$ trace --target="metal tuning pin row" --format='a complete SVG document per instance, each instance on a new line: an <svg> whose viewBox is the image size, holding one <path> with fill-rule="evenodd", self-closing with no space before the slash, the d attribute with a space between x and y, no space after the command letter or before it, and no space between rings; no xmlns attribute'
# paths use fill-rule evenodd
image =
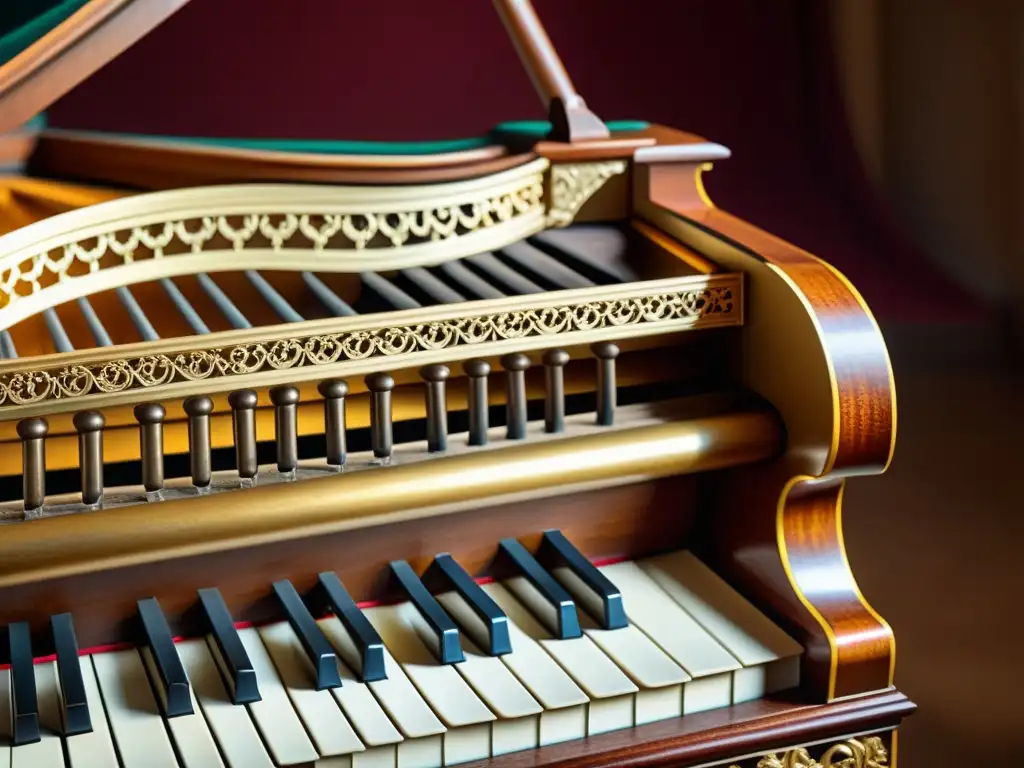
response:
<svg viewBox="0 0 1024 768"><path fill-rule="evenodd" d="M148 501L161 500L164 489L164 423L167 411L158 403L138 404L133 413L139 426L142 483ZM103 444L104 416L96 411L82 411L74 415L73 423L78 435L82 504L95 508L103 504ZM256 427L257 392L248 389L232 391L227 399L231 409L236 466L241 486L255 486L259 470ZM45 444L49 423L41 417L23 419L16 427L23 446L23 496L26 517L39 516L45 500ZM212 484L211 419L215 404L208 396L186 398L182 406L187 417L191 481L200 493L208 492ZM298 418L299 390L292 386L277 386L268 393L275 410L276 469L288 479L294 479L298 466ZM395 379L387 373L373 373L364 380L370 395L371 449L376 463L389 464L394 448L392 401ZM344 380L321 381L318 390L323 399L328 466L341 470L347 463L346 424L346 398L350 389ZM428 365L419 371L425 385L428 452L436 453L448 450L447 382L451 373L447 365ZM527 354L515 353L500 358L507 381L507 440L521 440L527 438L527 407L526 372L532 364ZM488 443L489 419L488 379L492 369L487 361L475 359L461 366L468 379L469 446L482 446ZM564 370L570 359L566 350L547 350L542 359L545 371L545 432L559 433L565 430L565 389ZM615 361L619 351L614 343L593 344L592 350L597 359L597 424L613 425L616 405Z"/></svg>

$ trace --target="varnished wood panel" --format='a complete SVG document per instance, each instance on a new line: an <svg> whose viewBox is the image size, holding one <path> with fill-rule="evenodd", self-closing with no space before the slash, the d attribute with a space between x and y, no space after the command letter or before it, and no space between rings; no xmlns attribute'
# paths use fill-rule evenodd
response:
<svg viewBox="0 0 1024 768"><path fill-rule="evenodd" d="M629 729L468 764L466 768L539 768L545 766L564 768L644 768L659 766L679 767L717 763L740 755L782 751L787 747L895 727L915 710L915 705L899 692L891 691L828 705L804 705L797 698L781 696L691 715Z"/></svg>
<svg viewBox="0 0 1024 768"><path fill-rule="evenodd" d="M683 164L637 165L634 201L638 214L688 245L702 250L720 265L747 272L748 321L743 333L745 349L736 363L745 383L771 400L786 422L789 439L788 452L772 466L728 474L713 499L720 512L711 525L707 547L716 566L756 603L771 606L776 615L807 648L804 667L809 686L821 700L885 688L890 685L895 651L891 630L863 599L844 556L841 529L841 493L843 478L881 473L891 461L896 427L896 401L890 361L878 327L857 291L842 275L820 259L715 207L703 190L701 165Z"/></svg>
<svg viewBox="0 0 1024 768"><path fill-rule="evenodd" d="M699 477L675 478L553 498L538 499L460 512L440 518L425 518L211 554L37 582L5 589L0 604L0 624L28 620L39 635L40 652L46 651L49 615L72 611L82 647L133 640L135 601L155 595L179 633L199 631L188 611L196 605L196 589L218 586L236 620L259 622L279 618L269 586L275 579L289 578L301 592L312 587L320 570L334 570L358 601L394 598L387 578L389 561L407 558L417 569L424 569L434 555L448 551L471 573L479 577L493 574L498 541L507 536L521 538L527 546L537 545L541 531L559 527L585 554L594 559L637 556L685 547L695 516Z"/></svg>
<svg viewBox="0 0 1024 768"><path fill-rule="evenodd" d="M513 168L536 159L532 153L509 154L503 146L497 145L444 155L367 157L320 155L150 142L130 137L106 136L84 132L47 131L42 134L30 165L33 173L120 185L142 190L157 190L241 182L290 182L349 184L427 184L480 177Z"/></svg>

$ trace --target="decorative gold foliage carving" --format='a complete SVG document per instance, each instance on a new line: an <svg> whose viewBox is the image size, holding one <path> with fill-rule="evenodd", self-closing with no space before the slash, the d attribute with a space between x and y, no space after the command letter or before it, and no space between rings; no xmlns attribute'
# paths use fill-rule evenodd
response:
<svg viewBox="0 0 1024 768"><path fill-rule="evenodd" d="M754 764L754 768L888 768L888 753L882 738L874 736L862 739L850 739L842 743L833 745L823 752L819 761L813 758L807 748L794 748L782 754L771 753L762 757ZM729 768L744 768L737 763Z"/></svg>
<svg viewBox="0 0 1024 768"><path fill-rule="evenodd" d="M548 221L549 226L567 226L574 220L575 216L585 202L597 192L611 177L626 172L626 162L621 160L590 163L553 165L551 171L551 185Z"/></svg>
<svg viewBox="0 0 1024 768"><path fill-rule="evenodd" d="M20 406L61 399L150 388L178 382L251 375L273 370L290 370L379 357L395 356L539 336L548 336L682 320L699 325L702 318L714 319L737 311L732 287L712 285L671 292L478 315L396 327L380 327L248 343L218 348L150 355L88 364L67 365L46 370L12 372L0 376L0 406Z"/></svg>
<svg viewBox="0 0 1024 768"><path fill-rule="evenodd" d="M178 254L255 249L300 249L314 252L398 248L457 238L465 234L507 223L529 213L541 214L543 207L543 174L534 172L517 181L512 187L471 200L413 210L290 213L258 210L220 214L213 203L209 214L170 219L154 213L144 223L76 239L73 232L65 243L48 244L47 250L31 253L15 262L0 263L0 308L58 282L143 260L169 258Z"/></svg>

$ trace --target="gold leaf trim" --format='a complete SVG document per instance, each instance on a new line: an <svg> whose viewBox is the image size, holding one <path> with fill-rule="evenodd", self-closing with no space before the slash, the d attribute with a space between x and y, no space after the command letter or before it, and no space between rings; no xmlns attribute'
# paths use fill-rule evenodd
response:
<svg viewBox="0 0 1024 768"><path fill-rule="evenodd" d="M753 768L888 768L888 752L882 739L876 736L859 739L850 739L842 743L834 745L825 750L819 761L813 758L808 750L803 747L792 749L784 753L772 753L765 755L758 760ZM743 768L738 764L733 764L729 768Z"/></svg>
<svg viewBox="0 0 1024 768"><path fill-rule="evenodd" d="M331 206L295 211L267 209L239 210L240 205L228 200L222 203L206 200L203 212L172 217L158 211L130 225L84 234L73 227L66 237L44 240L39 249L5 254L0 247L0 310L56 284L87 275L148 260L171 258L178 255L225 251L238 253L250 250L303 250L318 254L323 252L406 249L437 242L454 240L473 232L492 228L532 215L543 217L544 205L543 173L536 171L506 184L504 188L469 197L465 195L422 208L387 207L386 202L345 206L357 210L331 211Z"/></svg>
<svg viewBox="0 0 1024 768"><path fill-rule="evenodd" d="M569 164L554 165L551 169L551 200L548 212L548 225L562 227L570 225L583 204L595 194L611 177L624 173L627 166L624 160L593 163Z"/></svg>
<svg viewBox="0 0 1024 768"><path fill-rule="evenodd" d="M682 321L689 324L723 324L740 315L733 286L703 286L678 291L508 311L391 327L381 327L238 344L210 349L146 355L32 371L17 371L0 375L0 407L9 408L59 400L153 388L171 384L247 376L274 371L303 369L376 358L385 358L570 333L588 333L607 329L620 330L625 337L633 327Z"/></svg>

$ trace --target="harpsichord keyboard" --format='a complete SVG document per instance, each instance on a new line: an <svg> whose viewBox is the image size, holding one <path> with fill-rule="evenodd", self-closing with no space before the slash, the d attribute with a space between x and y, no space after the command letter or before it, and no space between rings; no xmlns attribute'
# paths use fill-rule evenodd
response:
<svg viewBox="0 0 1024 768"><path fill-rule="evenodd" d="M27 624L9 625L12 665L0 672L0 725L8 726L9 741L0 748L0 763L13 766L89 768L252 768L296 765L425 768L466 763L749 701L799 685L801 647L688 550L638 560L592 565L559 530L551 530L533 554L514 538L500 541L496 553L502 577L475 582L449 554L438 554L422 575L404 561L392 562L390 575L407 599L396 604L355 604L336 574L324 572L311 592L302 596L287 579L267 586L282 620L259 626L236 624L216 588L200 590L195 599L208 636L175 639L157 600L144 597L138 603L139 644L79 652L71 613L50 619L56 657L34 660Z"/></svg>

